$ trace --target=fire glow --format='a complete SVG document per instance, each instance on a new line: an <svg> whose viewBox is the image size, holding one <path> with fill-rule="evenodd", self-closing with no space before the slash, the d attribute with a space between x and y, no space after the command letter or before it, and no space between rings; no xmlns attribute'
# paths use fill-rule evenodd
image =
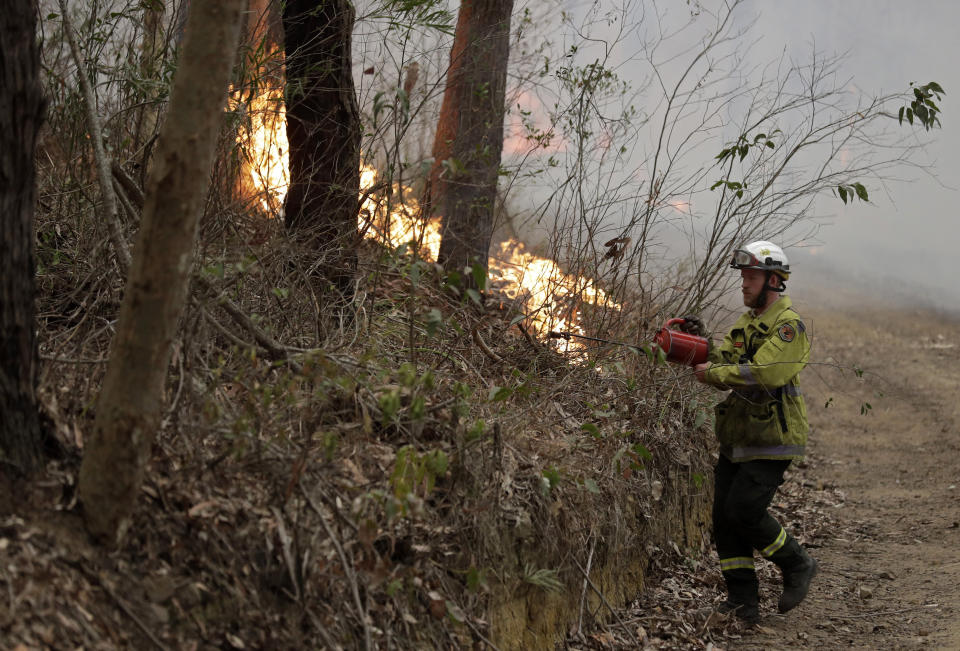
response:
<svg viewBox="0 0 960 651"><path fill-rule="evenodd" d="M528 327L543 337L550 329L583 334L580 309L585 303L616 310L621 308L590 279L564 273L555 261L529 252L521 241L511 239L500 243L489 260L489 284L525 314ZM272 89L247 103L245 109L248 114L238 133L237 142L243 152L241 167L242 191L266 216L280 216L289 183L285 115L280 89ZM376 191L377 171L365 163L360 170L360 196L363 201L358 219L358 227L364 236L392 248L411 241L425 260L436 261L440 247L440 216L422 219L419 203L409 187L394 187L392 192ZM571 352L582 354L585 347L578 341L568 341L563 345ZM244 105L232 95L231 108L237 111Z"/></svg>
<svg viewBox="0 0 960 651"><path fill-rule="evenodd" d="M241 187L245 196L253 201L265 215L272 217L282 214L283 203L289 184L288 149L285 109L281 88L269 87L261 94L246 100L241 93L231 91L229 103L231 110L242 116L237 137L238 149L241 153Z"/></svg>

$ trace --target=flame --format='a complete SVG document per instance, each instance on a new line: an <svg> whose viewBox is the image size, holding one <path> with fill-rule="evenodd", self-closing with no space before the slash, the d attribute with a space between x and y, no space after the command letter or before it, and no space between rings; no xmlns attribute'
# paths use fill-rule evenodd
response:
<svg viewBox="0 0 960 651"><path fill-rule="evenodd" d="M421 216L420 205L409 187L400 187L395 183L389 196L375 190L377 183L377 171L370 165L362 164L360 172L360 198L365 197L358 219L358 227L366 238L372 239L392 248L413 242L426 260L434 261L438 258L440 246L440 218L436 216L425 220Z"/></svg>
<svg viewBox="0 0 960 651"><path fill-rule="evenodd" d="M267 87L263 94L245 99L243 90L230 90L229 108L243 117L236 140L241 154L241 178L240 187L244 198L252 200L265 215L272 217L282 214L283 203L289 184L288 147L285 110L282 87Z"/></svg>
<svg viewBox="0 0 960 651"><path fill-rule="evenodd" d="M621 307L590 279L565 273L556 261L531 253L521 241L511 239L499 244L496 252L489 260L490 285L515 304L525 314L528 325L541 336L552 330L586 334L581 321L581 309L586 303L618 311ZM281 89L275 88L248 102L249 128L240 129L237 140L245 152L242 187L267 215L280 215L289 183L285 118ZM364 236L391 248L413 242L422 258L436 262L440 247L440 216L423 219L418 201L409 186L378 187L378 173L371 165L363 164L360 170L360 197L363 201L358 219L358 227ZM580 359L587 348L580 342L568 340L563 347ZM242 106L241 98L231 94L231 103L235 111Z"/></svg>
<svg viewBox="0 0 960 651"><path fill-rule="evenodd" d="M491 283L510 299L522 302L522 307L534 329L541 334L553 330L585 334L581 321L580 306L585 303L619 310L620 306L616 303L590 279L565 273L554 260L542 257L528 251L523 243L513 238L499 244L499 254L491 257L489 263ZM570 349L582 351L583 345L579 342L570 342Z"/></svg>

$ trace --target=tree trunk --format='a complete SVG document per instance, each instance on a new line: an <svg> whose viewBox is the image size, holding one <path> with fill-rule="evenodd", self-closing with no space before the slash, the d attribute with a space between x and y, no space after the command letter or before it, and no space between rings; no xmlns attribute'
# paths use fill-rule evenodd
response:
<svg viewBox="0 0 960 651"><path fill-rule="evenodd" d="M3 268L0 278L0 454L23 471L32 470L41 458L43 431L36 402L36 388L38 359L34 319L34 237L33 220L36 197L34 157L38 133L42 122L44 102L39 77L39 52L36 41L36 6L33 0L10 0L0 12L0 258Z"/></svg>
<svg viewBox="0 0 960 651"><path fill-rule="evenodd" d="M146 202L132 266L124 295L110 361L98 401L93 431L87 442L80 474L79 491L88 530L97 538L111 545L119 543L128 527L161 416L163 392L172 343L186 298L198 223L208 185L241 24L241 12L246 6L246 0L191 0L186 35L173 87L170 104L149 174Z"/></svg>
<svg viewBox="0 0 960 651"><path fill-rule="evenodd" d="M502 149L506 74L509 52L510 19L514 0L464 0L460 7L447 82L434 144L434 167L431 174L431 192L433 204L442 216L442 235L439 260L447 269L460 271L466 266L479 262L486 269L493 228L494 212Z"/></svg>
<svg viewBox="0 0 960 651"><path fill-rule="evenodd" d="M285 218L288 228L330 256L321 266L325 275L343 291L348 288L356 266L356 250L361 128L352 71L351 45L355 11L349 0L288 0L283 11L287 82L285 95L289 157L290 187L286 198Z"/></svg>

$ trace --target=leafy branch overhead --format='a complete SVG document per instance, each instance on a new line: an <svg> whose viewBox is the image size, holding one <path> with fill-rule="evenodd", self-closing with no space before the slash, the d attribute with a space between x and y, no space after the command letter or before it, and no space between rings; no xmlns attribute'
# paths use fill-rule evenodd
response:
<svg viewBox="0 0 960 651"><path fill-rule="evenodd" d="M864 185L858 182L846 185L842 184L838 185L834 193L839 195L845 205L848 201L853 202L854 195L862 201L869 201L868 193Z"/></svg>
<svg viewBox="0 0 960 651"><path fill-rule="evenodd" d="M776 146L772 139L776 135L782 133L778 128L770 134L758 133L751 142L745 134L741 134L736 143L722 150L715 158L721 165L728 159L738 156L740 161L744 160L752 147L764 147L772 149ZM713 187L717 187L716 183Z"/></svg>
<svg viewBox="0 0 960 651"><path fill-rule="evenodd" d="M899 109L898 121L901 126L905 118L912 126L915 117L926 130L930 130L933 126L941 126L939 118L940 108L934 103L933 98L940 102L945 92L937 82L930 82L922 86L915 87L912 81L909 86L913 87L914 99L909 106L904 106Z"/></svg>
<svg viewBox="0 0 960 651"><path fill-rule="evenodd" d="M746 134L741 134L733 145L723 149L715 158L720 164L737 159L741 162L746 158L752 148L764 148L775 149L776 145L772 139L776 135L781 133L778 128L769 134L759 133L751 141ZM746 182L732 181L728 179L722 179L712 184L710 191L722 186L734 193L738 199L743 197L744 191L747 187Z"/></svg>

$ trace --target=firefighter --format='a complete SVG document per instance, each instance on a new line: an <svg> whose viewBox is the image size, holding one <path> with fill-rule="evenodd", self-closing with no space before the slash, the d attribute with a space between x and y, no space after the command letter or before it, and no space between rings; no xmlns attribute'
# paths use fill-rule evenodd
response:
<svg viewBox="0 0 960 651"><path fill-rule="evenodd" d="M758 589L754 552L778 565L783 575L783 589L777 608L784 614L804 600L818 564L767 510L792 460L803 458L809 424L797 376L809 359L810 346L805 327L784 291L790 272L787 257L779 246L766 241L756 241L734 251L730 266L741 271L743 302L747 308L720 345L711 346L708 361L693 368L698 381L731 393L716 407L715 429L721 448L714 479L713 532L728 597L717 609L723 613L733 612L742 620L753 624L759 620ZM707 337L702 321L690 316L681 327L688 332Z"/></svg>

